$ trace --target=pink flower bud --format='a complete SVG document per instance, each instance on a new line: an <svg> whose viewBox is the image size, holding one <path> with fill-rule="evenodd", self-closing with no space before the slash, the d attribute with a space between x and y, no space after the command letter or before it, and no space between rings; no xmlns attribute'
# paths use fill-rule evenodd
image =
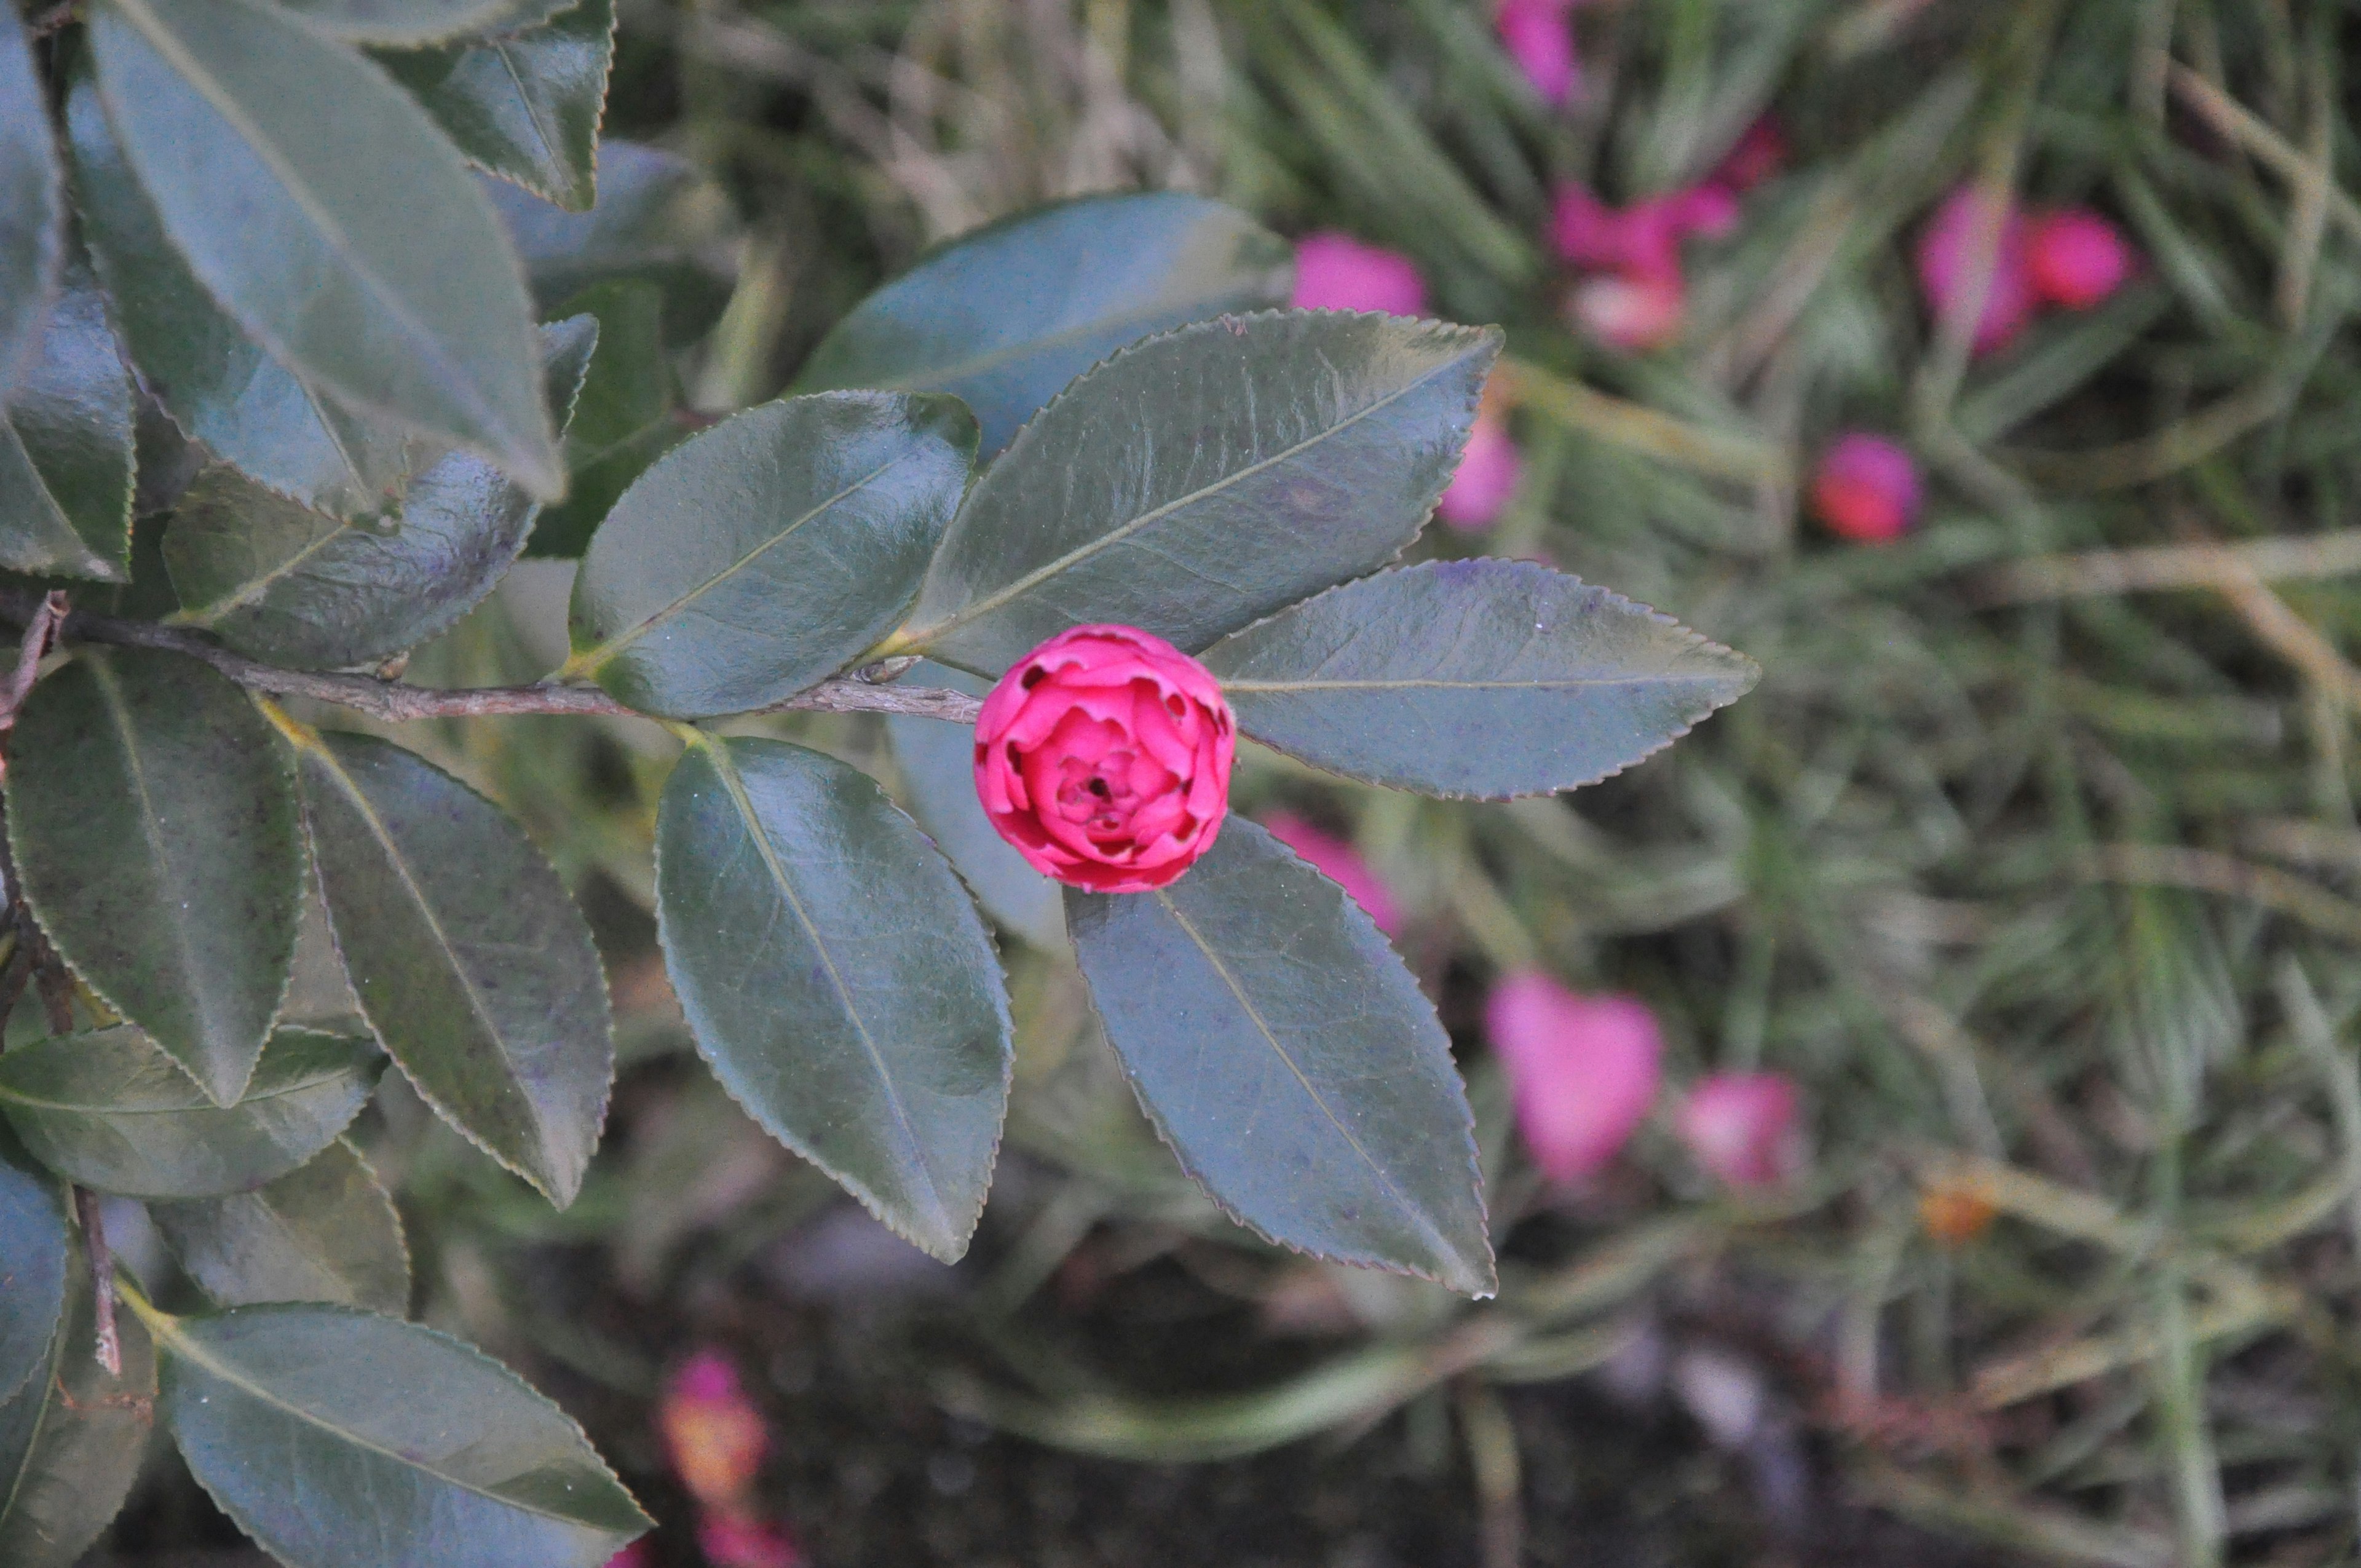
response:
<svg viewBox="0 0 2361 1568"><path fill-rule="evenodd" d="M1966 293L1973 280L1969 265L1982 228L1993 214L1990 201L1979 186L1964 183L1944 201L1920 237L1916 258L1918 277L1928 307L1939 323L1967 306ZM1971 341L1977 354L1993 353L2010 344L2030 321L2035 302L2026 257L2025 222L2012 203L1999 214L2000 228L1988 286Z"/></svg>
<svg viewBox="0 0 2361 1568"><path fill-rule="evenodd" d="M1296 283L1290 304L1296 308L1377 312L1403 316L1423 316L1427 310L1426 286L1417 265L1400 252L1365 244L1334 230L1302 236L1295 245Z"/></svg>
<svg viewBox="0 0 2361 1568"><path fill-rule="evenodd" d="M1328 833L1294 813L1279 810L1265 814L1262 826L1309 864L1343 888L1388 937L1399 936L1403 922L1400 905L1389 887L1349 842Z"/></svg>
<svg viewBox="0 0 2361 1568"><path fill-rule="evenodd" d="M1811 510L1828 530L1841 537L1861 543L1885 543L1900 536L1914 524L1921 503L1920 479L1913 459L1901 446L1878 436L1855 431L1840 437L1825 452L1812 477L1809 494Z"/></svg>
<svg viewBox="0 0 2361 1568"><path fill-rule="evenodd" d="M1709 182L1741 194L1783 171L1789 159L1789 148L1784 132L1776 119L1766 113L1752 123L1708 177Z"/></svg>
<svg viewBox="0 0 2361 1568"><path fill-rule="evenodd" d="M698 1521L697 1537L699 1548L711 1568L804 1568L806 1558L795 1539L780 1525L732 1509L718 1509L707 1513Z"/></svg>
<svg viewBox="0 0 2361 1568"><path fill-rule="evenodd" d="M1568 16L1575 0L1502 0L1495 16L1496 29L1503 46L1543 100L1554 107L1564 107L1578 90L1579 64Z"/></svg>
<svg viewBox="0 0 2361 1568"><path fill-rule="evenodd" d="M1725 1184L1740 1190L1779 1186L1801 1172L1805 1160L1798 1091L1793 1080L1781 1073L1753 1072L1713 1074L1696 1084L1675 1114L1677 1134L1699 1165Z"/></svg>
<svg viewBox="0 0 2361 1568"><path fill-rule="evenodd" d="M1623 273L1602 273L1580 280L1568 294L1567 310L1573 321L1590 334L1621 351L1635 353L1659 348L1677 338L1685 313L1685 286L1678 276L1653 277Z"/></svg>
<svg viewBox="0 0 2361 1568"><path fill-rule="evenodd" d="M1554 1182L1567 1183L1595 1173L1609 1163L1641 1124L1653 1102L1661 1080L1662 1038L1653 1014L1631 996L1576 994L1540 972L1527 971L1502 979L1487 1001L1488 1035L1510 1078L1520 1129L1539 1167Z"/></svg>
<svg viewBox="0 0 2361 1568"><path fill-rule="evenodd" d="M1472 532L1489 527L1512 499L1521 476L1521 457L1508 427L1507 416L1497 400L1488 395L1480 405L1459 466L1437 506L1437 514L1452 528Z"/></svg>
<svg viewBox="0 0 2361 1568"><path fill-rule="evenodd" d="M659 1430L675 1469L686 1491L708 1507L733 1506L750 1487L768 1448L768 1434L762 1418L746 1396L734 1367L721 1354L708 1349L694 1355L671 1377L656 1413Z"/></svg>
<svg viewBox="0 0 2361 1568"><path fill-rule="evenodd" d="M2123 284L2134 269L2132 253L2118 230L2103 217L2087 209L2072 208L2037 217L2030 225L2025 244L2032 289L2046 302L2069 310L2087 309L2104 301Z"/></svg>

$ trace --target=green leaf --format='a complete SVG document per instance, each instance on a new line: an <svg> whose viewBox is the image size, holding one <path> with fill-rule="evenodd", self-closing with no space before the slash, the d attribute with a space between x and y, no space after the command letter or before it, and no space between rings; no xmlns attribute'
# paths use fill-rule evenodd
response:
<svg viewBox="0 0 2361 1568"><path fill-rule="evenodd" d="M975 424L961 404L942 396L832 392L769 403L736 415L670 451L630 488L592 539L575 586L570 620L574 653L563 674L593 677L615 697L642 711L680 718L749 711L789 696L833 673L891 631L915 594L939 537L959 502L974 449Z"/></svg>
<svg viewBox="0 0 2361 1568"><path fill-rule="evenodd" d="M655 284L665 296L664 337L675 345L697 338L717 320L731 291L741 225L726 192L696 166L671 151L609 138L598 147L598 201L588 214L569 213L501 181L489 181L485 187L527 269L536 299L545 313L600 281L637 278Z"/></svg>
<svg viewBox="0 0 2361 1568"><path fill-rule="evenodd" d="M1754 663L1611 592L1535 565L1487 559L1422 564L1334 588L1230 637L1205 654L1246 733L1334 773L1433 795L1496 798L1569 789L1602 779L1642 760L1751 688L1760 674Z"/></svg>
<svg viewBox="0 0 2361 1568"><path fill-rule="evenodd" d="M370 663L415 646L445 630L490 592L520 555L533 525L538 504L499 469L470 452L444 456L412 482L397 520L385 525L339 520L276 495L225 465L207 469L187 490L164 538L164 555L183 609L175 619L210 629L238 652L280 665L327 669ZM596 320L581 315L542 329L549 399L561 426L581 384L596 341Z"/></svg>
<svg viewBox="0 0 2361 1568"><path fill-rule="evenodd" d="M429 1104L481 1148L563 1206L572 1201L596 1143L614 1071L613 1037L603 973L588 929L555 871L511 819L464 784L410 752L375 738L333 733L307 739L301 751L306 814L330 922L361 1008L380 1040Z"/></svg>
<svg viewBox="0 0 2361 1568"><path fill-rule="evenodd" d="M1433 1006L1375 925L1348 897L1257 826L1233 814L1204 858L1171 887L1138 895L1065 891L1068 923L1094 1005L1146 1110L1187 1170L1232 1217L1280 1245L1339 1262L1411 1273L1471 1295L1489 1294L1495 1282L1468 1105Z"/></svg>
<svg viewBox="0 0 2361 1568"><path fill-rule="evenodd" d="M14 1396L45 1363L66 1306L68 1260L71 1243L60 1186L56 1178L36 1166L14 1136L0 1127L0 1400Z"/></svg>
<svg viewBox="0 0 2361 1568"><path fill-rule="evenodd" d="M315 32L350 43L400 46L429 44L494 31L533 27L573 4L575 0L274 0L279 6L298 16Z"/></svg>
<svg viewBox="0 0 2361 1568"><path fill-rule="evenodd" d="M538 26L508 30L437 49L383 54L379 61L414 95L470 162L569 211L588 211L595 202L598 135L613 51L615 19L613 0L577 0Z"/></svg>
<svg viewBox="0 0 2361 1568"><path fill-rule="evenodd" d="M0 20L0 394L5 394L33 349L50 302L62 253L65 209L45 94L24 30L13 15Z"/></svg>
<svg viewBox="0 0 2361 1568"><path fill-rule="evenodd" d="M274 8L248 0L96 0L88 23L106 117L172 242L213 298L289 368L355 408L398 420L418 432L482 452L544 499L563 493L563 470L538 384L526 288L489 205L462 160L415 102L367 60Z"/></svg>
<svg viewBox="0 0 2361 1568"><path fill-rule="evenodd" d="M1073 378L1131 341L1225 312L1248 312L1286 303L1293 272L1288 246L1234 208L1195 194L1164 192L1092 196L1025 213L959 237L860 302L814 350L798 380L798 391L855 387L947 392L962 398L977 414L985 455L998 453L1018 428Z"/></svg>
<svg viewBox="0 0 2361 1568"><path fill-rule="evenodd" d="M1286 312L1190 325L1127 349L1076 381L1026 427L979 481L945 538L904 640L944 661L994 675L1049 637L1077 624L1110 621L1141 628L1191 652L1306 595L1383 565L1415 536L1451 476L1472 423L1477 394L1501 339L1498 331L1335 313Z"/></svg>
<svg viewBox="0 0 2361 1568"><path fill-rule="evenodd" d="M109 126L84 58L67 101L66 120L82 229L131 357L178 427L259 483L338 518L374 515L397 500L408 476L408 435L392 422L355 413L279 364L214 302L167 238L161 219L134 174Z"/></svg>
<svg viewBox="0 0 2361 1568"><path fill-rule="evenodd" d="M115 1012L145 1029L223 1106L236 1102L248 1079L288 981L302 893L302 852L291 770L285 751L246 695L207 665L159 651L81 649L72 663L36 685L17 722L5 785L9 836L27 901L62 956Z"/></svg>
<svg viewBox="0 0 2361 1568"><path fill-rule="evenodd" d="M161 1411L192 1475L238 1527L291 1568L597 1568L652 1524L566 1414L506 1368L457 1341L413 1324L335 1306L280 1304L169 1321L156 1331L163 1363Z"/></svg>
<svg viewBox="0 0 2361 1568"><path fill-rule="evenodd" d="M0 567L37 575L125 581L134 488L135 430L132 382L117 353L101 297L83 268L70 268L64 283L0 418Z"/></svg>
<svg viewBox="0 0 2361 1568"><path fill-rule="evenodd" d="M141 1323L126 1313L116 1318L121 1373L110 1376L97 1361L93 1291L79 1245L69 1258L74 1284L59 1331L35 1376L0 1404L0 1561L12 1568L71 1568L119 1511L137 1474L154 1419L157 1371L153 1343Z"/></svg>
<svg viewBox="0 0 2361 1568"><path fill-rule="evenodd" d="M917 819L949 858L985 911L1002 926L1046 950L1062 950L1066 943L1060 885L1027 863L994 829L979 802L974 775L974 736L972 727L912 717L892 717L886 724L903 795ZM943 686L983 696L987 684L966 673L923 661L901 678L912 686Z"/></svg>
<svg viewBox="0 0 2361 1568"><path fill-rule="evenodd" d="M525 553L536 556L578 556L621 494L653 461L687 433L675 416L679 389L662 338L663 291L644 280L619 279L593 286L567 302L559 314L591 313L598 323L598 342L565 439L570 483L566 499L542 510Z"/></svg>
<svg viewBox="0 0 2361 1568"><path fill-rule="evenodd" d="M765 1129L835 1179L895 1231L946 1262L964 1254L990 1183L1012 1072L1011 1024L996 956L982 921L950 868L866 775L826 756L782 742L732 738L692 745L664 787L657 822L657 913L667 967L698 1046L727 1090Z"/></svg>
<svg viewBox="0 0 2361 1568"><path fill-rule="evenodd" d="M399 1214L368 1165L348 1142L338 1140L308 1163L253 1191L218 1198L150 1203L149 1215L185 1270L210 1299L226 1307L297 1299L353 1306L400 1317L407 1314L410 1292L408 1255Z"/></svg>
<svg viewBox="0 0 2361 1568"><path fill-rule="evenodd" d="M137 1029L125 1025L23 1045L0 1057L0 1111L40 1161L83 1187L128 1196L167 1198L214 1196L252 1189L293 1170L334 1141L368 1100L382 1069L383 1058L366 1038L290 1026L274 1032L242 1100L227 1108L214 1106L177 1065Z"/></svg>

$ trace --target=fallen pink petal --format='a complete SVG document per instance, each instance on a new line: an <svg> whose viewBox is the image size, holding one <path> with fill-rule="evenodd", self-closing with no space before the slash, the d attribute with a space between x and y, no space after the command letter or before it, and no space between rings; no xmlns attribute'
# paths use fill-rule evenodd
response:
<svg viewBox="0 0 2361 1568"><path fill-rule="evenodd" d="M2026 253L2026 225L2011 202L1995 214L1993 200L1977 185L1959 186L1939 206L1920 236L1916 255L1917 277L1929 312L1939 324L1971 307L1967 293L1977 280L1971 268L1983 234L1998 224L1988 282L1971 337L1971 348L1979 355L1996 352L2011 344L2031 321L2036 302Z"/></svg>
<svg viewBox="0 0 2361 1568"><path fill-rule="evenodd" d="M1388 937L1399 936L1404 924L1401 907L1389 888L1349 842L1321 828L1296 813L1278 809L1261 817L1262 826L1309 864L1344 889Z"/></svg>
<svg viewBox="0 0 2361 1568"><path fill-rule="evenodd" d="M1562 108L1576 95L1579 86L1579 62L1569 16L1576 0L1503 0L1495 16L1496 29L1502 45L1543 102Z"/></svg>
<svg viewBox="0 0 2361 1568"><path fill-rule="evenodd" d="M1487 1036L1509 1076L1520 1132L1543 1174L1561 1185L1595 1174L1613 1160L1650 1113L1661 1083L1663 1040L1655 1017L1643 1003L1627 995L1576 993L1545 974L1527 970L1500 980L1487 1001Z"/></svg>
<svg viewBox="0 0 2361 1568"><path fill-rule="evenodd" d="M1741 1190L1775 1187L1793 1180L1806 1164L1799 1093L1793 1079L1773 1071L1713 1074L1694 1086L1674 1114L1675 1130L1697 1162L1723 1184Z"/></svg>
<svg viewBox="0 0 2361 1568"><path fill-rule="evenodd" d="M2041 215L2031 222L2025 238L2028 272L2033 289L2043 302L2068 310L2084 310L2101 303L2116 291L2136 269L2134 255L2119 230L2104 217L2087 209L2073 208Z"/></svg>
<svg viewBox="0 0 2361 1568"><path fill-rule="evenodd" d="M1488 396L1481 404L1457 470L1437 504L1437 515L1451 528L1471 532L1489 528L1513 498L1522 475L1522 458L1510 433L1506 413L1497 399Z"/></svg>
<svg viewBox="0 0 2361 1568"><path fill-rule="evenodd" d="M711 1568L802 1568L807 1560L798 1543L784 1528L774 1522L725 1508L707 1513L698 1522L697 1543Z"/></svg>
<svg viewBox="0 0 2361 1568"><path fill-rule="evenodd" d="M1290 304L1295 308L1371 312L1414 317L1426 315L1428 301L1425 280L1416 264L1402 253L1367 244L1334 230L1304 236L1295 246L1296 282Z"/></svg>
<svg viewBox="0 0 2361 1568"><path fill-rule="evenodd" d="M719 1353L708 1350L696 1354L676 1371L667 1386L658 1411L658 1428L675 1473L690 1495L708 1507L735 1506L752 1485L770 1444L763 1417L747 1398L735 1367Z"/></svg>
<svg viewBox="0 0 2361 1568"><path fill-rule="evenodd" d="M1885 543L1899 537L1915 525L1922 502L1921 482L1916 462L1905 450L1889 439L1855 431L1839 437L1825 451L1811 477L1808 498L1811 513L1835 535L1860 543Z"/></svg>

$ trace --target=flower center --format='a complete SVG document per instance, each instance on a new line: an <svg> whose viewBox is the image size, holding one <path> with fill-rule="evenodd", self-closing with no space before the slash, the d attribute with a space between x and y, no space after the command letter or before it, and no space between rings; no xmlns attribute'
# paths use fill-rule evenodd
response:
<svg viewBox="0 0 2361 1568"><path fill-rule="evenodd" d="M1060 815L1094 833L1117 833L1126 827L1140 804L1132 782L1135 753L1128 748L1112 750L1092 762L1070 756L1060 762L1057 797Z"/></svg>

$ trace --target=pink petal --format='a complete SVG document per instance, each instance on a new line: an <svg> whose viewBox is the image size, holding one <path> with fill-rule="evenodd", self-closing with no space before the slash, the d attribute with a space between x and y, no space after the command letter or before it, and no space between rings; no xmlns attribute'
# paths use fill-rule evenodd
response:
<svg viewBox="0 0 2361 1568"><path fill-rule="evenodd" d="M1488 399L1480 407L1457 471L1437 504L1437 513L1446 524L1466 532L1488 528L1513 498L1521 475L1521 457L1509 430L1507 419L1496 403Z"/></svg>
<svg viewBox="0 0 2361 1568"><path fill-rule="evenodd" d="M2118 230L2103 217L2087 209L2074 207L2034 219L2025 242L2032 288L2045 302L2071 310L2087 309L2103 302L2119 288L2136 268L2133 254Z"/></svg>
<svg viewBox="0 0 2361 1568"><path fill-rule="evenodd" d="M604 1568L654 1568L653 1550L644 1537L626 1546L608 1561Z"/></svg>
<svg viewBox="0 0 2361 1568"><path fill-rule="evenodd" d="M1646 1117L1661 1082L1662 1037L1653 1014L1633 997L1574 993L1543 974L1529 971L1508 977L1496 985L1486 1005L1488 1038L1510 1077L1520 1129L1542 1170L1561 1184L1598 1172L1614 1158Z"/></svg>
<svg viewBox="0 0 2361 1568"><path fill-rule="evenodd" d="M1343 888L1388 937L1399 937L1403 923L1401 910L1390 889L1349 842L1327 833L1296 814L1281 810L1268 813L1260 819L1267 829L1309 864Z"/></svg>
<svg viewBox="0 0 2361 1568"><path fill-rule="evenodd" d="M1569 21L1567 0L1504 0L1495 16L1496 28L1502 45L1543 101L1554 107L1564 107L1575 95L1579 81L1579 62Z"/></svg>
<svg viewBox="0 0 2361 1568"><path fill-rule="evenodd" d="M1697 1162L1726 1185L1743 1190L1784 1184L1801 1171L1804 1161L1799 1095L1794 1081L1782 1073L1756 1072L1716 1074L1697 1082L1675 1113L1675 1129Z"/></svg>
<svg viewBox="0 0 2361 1568"><path fill-rule="evenodd" d="M1324 231L1304 236L1296 243L1296 283L1290 304L1297 308L1375 312L1405 316L1423 316L1428 307L1425 281L1415 263L1400 252L1365 244L1339 232Z"/></svg>
<svg viewBox="0 0 2361 1568"><path fill-rule="evenodd" d="M1774 117L1767 114L1753 122L1708 179L1734 193L1742 193L1782 171L1788 161L1789 149L1784 131Z"/></svg>
<svg viewBox="0 0 2361 1568"><path fill-rule="evenodd" d="M1891 441L1864 432L1843 434L1828 447L1814 472L1809 491L1812 512L1837 535L1861 543L1883 543L1900 536L1915 523L1921 503L1921 485L1916 464L1905 450Z"/></svg>
<svg viewBox="0 0 2361 1568"><path fill-rule="evenodd" d="M1970 305L1966 293L1973 282L1970 264L1982 230L1994 218L1991 198L1977 185L1962 184L1944 201L1920 237L1916 258L1918 279L1930 313L1940 322ZM1971 342L1977 354L1989 354L2006 346L2029 323L2035 302L2026 248L2026 225L2011 202L1997 216L2000 226L1988 284Z"/></svg>
<svg viewBox="0 0 2361 1568"><path fill-rule="evenodd" d="M769 1446L767 1427L745 1393L734 1367L718 1353L705 1350L689 1358L668 1383L657 1410L657 1426L676 1475L692 1496L711 1507L733 1502L751 1486Z"/></svg>
<svg viewBox="0 0 2361 1568"><path fill-rule="evenodd" d="M1677 275L1664 278L1604 272L1579 281L1568 295L1568 312L1576 323L1592 335L1621 351L1636 353L1661 347L1677 337L1685 313L1685 285Z"/></svg>
<svg viewBox="0 0 2361 1568"><path fill-rule="evenodd" d="M782 1526L733 1510L718 1510L704 1515L697 1525L698 1546L711 1568L803 1568L806 1560L799 1546Z"/></svg>

